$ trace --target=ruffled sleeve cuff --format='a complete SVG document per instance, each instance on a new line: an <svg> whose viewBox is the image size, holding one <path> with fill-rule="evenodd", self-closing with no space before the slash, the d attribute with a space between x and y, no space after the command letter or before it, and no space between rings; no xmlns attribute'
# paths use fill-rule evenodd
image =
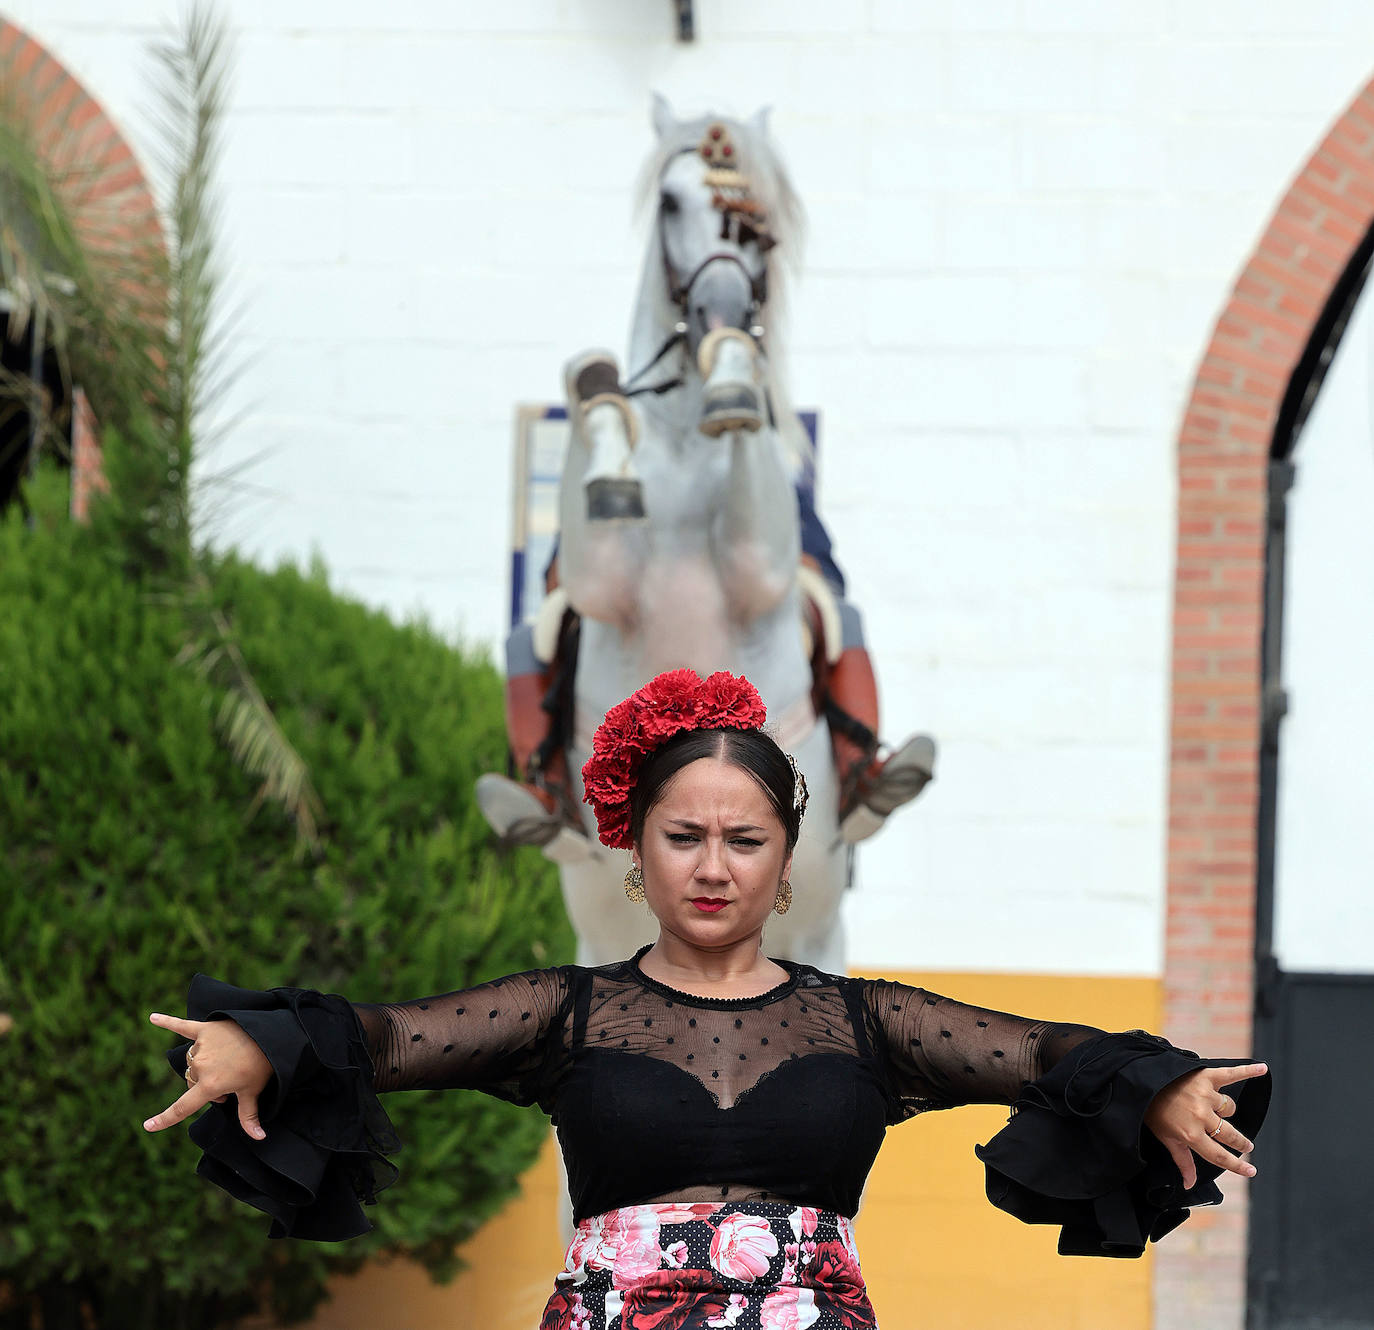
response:
<svg viewBox="0 0 1374 1330"><path fill-rule="evenodd" d="M1193 1070L1244 1065L1244 1060L1204 1059L1143 1032L1099 1035L1076 1047L1045 1076L1025 1087L1007 1126L976 1153L986 1167L987 1196L992 1203L1025 1222L1061 1225L1058 1251L1065 1255L1140 1257L1148 1241L1156 1241L1186 1220L1192 1207L1219 1204L1223 1197L1215 1181L1223 1169L1197 1157L1197 1183L1187 1190L1168 1151L1144 1125L1144 1115L1154 1097L1169 1084ZM1237 1104L1231 1123L1253 1141L1267 1112L1272 1080L1267 1074L1224 1087Z"/></svg>
<svg viewBox="0 0 1374 1330"><path fill-rule="evenodd" d="M234 1019L270 1059L275 1075L258 1103L266 1139L253 1141L239 1125L234 1098L210 1106L191 1126L189 1136L204 1152L196 1172L271 1217L269 1236L340 1242L372 1228L362 1211L398 1174L385 1156L399 1149L399 1139L373 1091L371 1060L356 1013L343 997L300 989L244 990L199 974L191 981L187 1016L194 1020ZM166 1055L174 1069L185 1074L187 1044L183 1043Z"/></svg>

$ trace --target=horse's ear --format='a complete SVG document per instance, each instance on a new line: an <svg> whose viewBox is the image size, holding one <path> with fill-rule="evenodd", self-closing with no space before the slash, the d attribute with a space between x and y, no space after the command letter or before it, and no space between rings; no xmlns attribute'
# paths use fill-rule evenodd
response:
<svg viewBox="0 0 1374 1330"><path fill-rule="evenodd" d="M660 140L665 139L678 123L672 106L662 94L655 91L653 95L651 117L654 130Z"/></svg>
<svg viewBox="0 0 1374 1330"><path fill-rule="evenodd" d="M749 119L748 125L760 139L767 137L769 127L768 123L772 110L771 106L766 105L759 108Z"/></svg>

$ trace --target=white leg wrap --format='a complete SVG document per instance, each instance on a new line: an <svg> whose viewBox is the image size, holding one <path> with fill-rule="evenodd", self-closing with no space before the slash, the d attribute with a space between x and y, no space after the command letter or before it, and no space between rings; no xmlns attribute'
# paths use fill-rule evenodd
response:
<svg viewBox="0 0 1374 1330"><path fill-rule="evenodd" d="M629 427L632 418L625 407L624 399L606 396L592 400L583 411L583 432L591 454L591 464L586 475L589 481L600 478L635 478L632 460L634 438Z"/></svg>
<svg viewBox="0 0 1374 1330"><path fill-rule="evenodd" d="M698 364L705 380L703 394L703 413L699 428L711 438L732 431L757 432L764 424L764 398L759 382L759 356L757 346L749 335L736 328L718 328L707 334L698 348Z"/></svg>
<svg viewBox="0 0 1374 1330"><path fill-rule="evenodd" d="M758 352L755 340L742 330L731 327L721 327L708 332L699 344L697 357L698 367L703 377L709 384L714 377L718 382L755 382Z"/></svg>
<svg viewBox="0 0 1374 1330"><path fill-rule="evenodd" d="M627 448L632 451L639 441L639 424L638 417L627 398L617 393L601 393L587 400L580 406L585 420L589 418L592 413L603 407L613 408L620 415Z"/></svg>

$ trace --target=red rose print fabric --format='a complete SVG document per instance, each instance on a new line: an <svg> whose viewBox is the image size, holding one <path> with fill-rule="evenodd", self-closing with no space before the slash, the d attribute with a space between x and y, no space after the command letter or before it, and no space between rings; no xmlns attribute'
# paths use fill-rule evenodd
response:
<svg viewBox="0 0 1374 1330"><path fill-rule="evenodd" d="M577 1228L539 1330L876 1330L876 1320L866 1294L849 1220L824 1210L780 1204L681 1204L630 1206L585 1220Z"/></svg>
<svg viewBox="0 0 1374 1330"><path fill-rule="evenodd" d="M835 1324L846 1330L871 1330L875 1325L874 1315L866 1295L857 1261L842 1241L814 1243L814 1254L798 1269L797 1282L799 1287L811 1290L819 1307L827 1308L833 1316Z"/></svg>

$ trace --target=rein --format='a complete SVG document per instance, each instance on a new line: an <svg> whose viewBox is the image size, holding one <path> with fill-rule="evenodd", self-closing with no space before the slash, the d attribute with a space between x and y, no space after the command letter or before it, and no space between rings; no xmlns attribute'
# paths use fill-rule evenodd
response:
<svg viewBox="0 0 1374 1330"><path fill-rule="evenodd" d="M679 322L674 331L650 360L620 386L622 396L630 397L650 393L661 395L683 385L685 378L680 374L676 377L657 384L647 385L636 388L630 386L655 366L677 345L685 342L687 333L685 323Z"/></svg>

